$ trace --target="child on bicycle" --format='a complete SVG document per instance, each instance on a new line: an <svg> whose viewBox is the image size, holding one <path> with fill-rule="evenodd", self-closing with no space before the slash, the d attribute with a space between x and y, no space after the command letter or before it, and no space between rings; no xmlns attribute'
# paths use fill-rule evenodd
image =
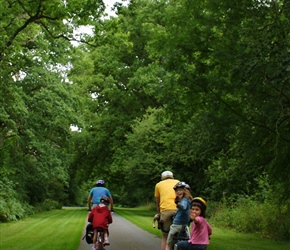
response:
<svg viewBox="0 0 290 250"><path fill-rule="evenodd" d="M187 241L181 241L176 244L177 248L177 250L206 250L207 246L209 243L209 238L212 233L212 229L208 222L206 221L205 216L206 206L206 202L203 198L199 197L195 197L191 202L190 218L192 222L192 229L190 239Z"/></svg>
<svg viewBox="0 0 290 250"><path fill-rule="evenodd" d="M179 182L174 186L175 194L176 192L176 197L175 202L177 206L177 211L174 217L173 222L170 228L166 244L166 250L171 250L176 242L176 238L175 240L174 237L177 233L179 233L185 228L187 228L190 222L190 204L192 197L189 190L189 185L184 182Z"/></svg>
<svg viewBox="0 0 290 250"><path fill-rule="evenodd" d="M98 229L103 229L104 231L104 245L108 245L110 244L108 240L109 233L108 230L108 224L112 224L112 218L111 213L108 207L110 203L110 199L106 196L102 196L100 199L100 203L90 211L88 218L88 221L92 223L94 229L93 246L95 248L96 248L97 234Z"/></svg>

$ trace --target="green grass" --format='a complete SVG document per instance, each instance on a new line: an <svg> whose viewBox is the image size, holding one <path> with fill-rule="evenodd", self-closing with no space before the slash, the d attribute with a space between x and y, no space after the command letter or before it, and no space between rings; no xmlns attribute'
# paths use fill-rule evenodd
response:
<svg viewBox="0 0 290 250"><path fill-rule="evenodd" d="M143 229L151 233L160 237L161 237L161 231L157 229L157 224L155 229L152 225L153 219L153 217L156 213L156 209L151 207L143 206L144 207L132 208L117 208L115 209L116 213L120 215L134 224Z"/></svg>
<svg viewBox="0 0 290 250"><path fill-rule="evenodd" d="M262 249L281 250L286 250L290 249L290 242L281 242L270 240L261 239L257 235L237 233L233 231L219 228L213 227L213 235L211 236L210 245L208 246L208 250L258 250ZM149 232L158 236L161 236L160 230L152 228L152 223L153 217L156 212L152 207L147 207L143 207L135 208L116 208L116 213L120 215L135 224L139 227Z"/></svg>
<svg viewBox="0 0 290 250"><path fill-rule="evenodd" d="M40 213L20 221L0 224L0 250L37 250L39 249L44 250L74 250L78 248L81 239L86 217L88 212L84 209L64 209L60 210L56 210Z"/></svg>
<svg viewBox="0 0 290 250"><path fill-rule="evenodd" d="M40 213L20 221L0 224L0 250L53 250L74 250L78 248L82 234L86 218L88 213L86 209L63 209L61 210L56 210ZM269 240L261 239L255 235L236 233L232 231L213 227L213 233L208 250L257 250L261 249L282 250L286 250L290 249L290 242L280 242ZM116 213L127 219L141 228L157 236L161 236L160 230L152 227L152 221L155 214L155 208L145 206L137 208L116 208Z"/></svg>

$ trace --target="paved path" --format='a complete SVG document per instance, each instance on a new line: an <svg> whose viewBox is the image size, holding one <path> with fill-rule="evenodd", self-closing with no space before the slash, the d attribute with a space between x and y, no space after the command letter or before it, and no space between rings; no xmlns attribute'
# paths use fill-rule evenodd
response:
<svg viewBox="0 0 290 250"><path fill-rule="evenodd" d="M109 239L110 245L106 247L106 250L160 250L161 242L160 238L141 229L127 220L123 218L115 213L112 213L113 219L113 223L109 227L110 235ZM78 250L92 250L92 244L87 244L85 240L80 240L80 244ZM84 229L83 236L85 233L85 227Z"/></svg>

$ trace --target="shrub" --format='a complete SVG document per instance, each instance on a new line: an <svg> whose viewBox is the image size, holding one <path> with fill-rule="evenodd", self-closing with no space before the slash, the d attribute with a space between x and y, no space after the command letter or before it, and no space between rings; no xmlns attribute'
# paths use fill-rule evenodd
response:
<svg viewBox="0 0 290 250"><path fill-rule="evenodd" d="M49 211L55 209L60 209L62 208L62 204L55 200L49 199L44 200L42 203L40 203L36 204L34 210L37 212L45 211Z"/></svg>
<svg viewBox="0 0 290 250"><path fill-rule="evenodd" d="M33 213L33 207L27 204L22 202L17 193L13 188L13 183L9 181L5 180L1 180L3 181L0 181L0 221L2 222L6 222L20 219L25 217Z"/></svg>
<svg viewBox="0 0 290 250"><path fill-rule="evenodd" d="M280 240L285 240L290 238L290 219L289 202L283 205L276 201L265 201L262 203L255 201L248 197L240 197L234 202L223 201L222 203L216 204L218 206L211 210L211 223L219 227L231 228L239 232L260 234L264 238L268 238Z"/></svg>
<svg viewBox="0 0 290 250"><path fill-rule="evenodd" d="M264 217L263 218L262 236L265 238L273 238L279 240L289 240L290 238L290 216L289 205L290 201L288 201L287 204L281 205L275 205L280 203L271 203L264 207L265 211L263 213Z"/></svg>

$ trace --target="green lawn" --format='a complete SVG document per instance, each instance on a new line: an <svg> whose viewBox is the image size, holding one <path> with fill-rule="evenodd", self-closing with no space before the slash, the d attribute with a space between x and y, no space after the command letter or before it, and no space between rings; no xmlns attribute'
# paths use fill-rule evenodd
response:
<svg viewBox="0 0 290 250"><path fill-rule="evenodd" d="M0 224L0 249L3 250L53 250L74 250L78 248L85 223L85 219L88 213L86 209L63 209L61 210L56 210L40 213L26 219L20 221Z"/></svg>
<svg viewBox="0 0 290 250"><path fill-rule="evenodd" d="M258 250L262 249L269 250L290 250L290 242L280 242L269 240L262 239L255 235L236 233L230 230L215 228L217 227L213 227L213 234L211 237L210 244L207 250ZM123 208L116 208L117 213L143 229L152 233L156 235L161 236L160 230L152 227L152 223L153 217L156 212L152 208L144 207L138 208L129 208L131 209Z"/></svg>
<svg viewBox="0 0 290 250"><path fill-rule="evenodd" d="M79 245L86 218L88 213L86 209L64 209L60 210L56 210L40 213L29 218L17 222L3 223L0 224L0 250L58 250L76 250ZM211 237L211 243L208 248L210 250L260 250L258 249L286 250L290 249L290 242L279 242L261 239L254 235L236 233L232 231L213 227L213 234ZM152 208L146 207L141 207L132 209L116 208L116 213L122 216L145 230L161 237L160 230L152 227L152 222L155 212Z"/></svg>

